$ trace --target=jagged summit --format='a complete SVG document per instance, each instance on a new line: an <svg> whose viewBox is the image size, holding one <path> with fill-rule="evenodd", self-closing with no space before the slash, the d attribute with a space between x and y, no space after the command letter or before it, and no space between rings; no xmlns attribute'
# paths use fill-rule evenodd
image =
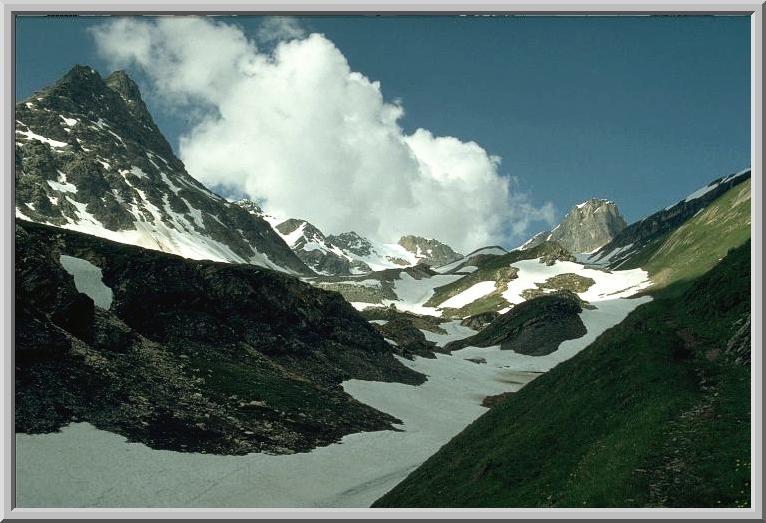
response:
<svg viewBox="0 0 766 523"><path fill-rule="evenodd" d="M213 193L188 174L148 112L137 85L124 71L118 71L103 79L92 67L77 65L51 86L43 89L16 105L15 157L16 193L16 215L24 219L71 229L122 242L172 253L191 258L254 264L300 274L312 274L262 218L254 215Z"/></svg>
<svg viewBox="0 0 766 523"><path fill-rule="evenodd" d="M155 127L154 122L141 96L140 90L138 86L129 76L125 71L119 70L109 75L105 80L106 85L122 97L132 115L138 120L149 127Z"/></svg>
<svg viewBox="0 0 766 523"><path fill-rule="evenodd" d="M612 201L600 198L591 198L574 206L561 222L553 230L537 233L521 246L522 249L527 249L538 245L544 241L556 241L572 253L585 253L594 251L610 241L627 226L616 204Z"/></svg>

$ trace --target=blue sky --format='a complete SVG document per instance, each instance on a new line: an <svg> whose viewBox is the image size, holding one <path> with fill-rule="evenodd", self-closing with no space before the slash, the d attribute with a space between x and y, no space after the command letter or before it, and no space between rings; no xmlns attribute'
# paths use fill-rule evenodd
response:
<svg viewBox="0 0 766 523"><path fill-rule="evenodd" d="M400 99L406 112L400 123L408 133L418 128L480 144L488 153L502 157L501 173L513 176L535 204L553 201L558 219L577 202L593 196L614 199L629 222L670 204L711 180L750 165L750 23L747 17L315 17L299 19L307 31L324 33L344 54L353 69L380 83L386 100ZM110 71L85 28L102 22L101 17L52 18L17 18L16 97L22 98L57 79L75 63L90 64L105 75ZM174 147L191 123L176 111L167 111L154 96L146 99L160 127ZM238 17L231 21L253 36L261 20L257 17ZM139 70L129 70L144 88L145 79Z"/></svg>

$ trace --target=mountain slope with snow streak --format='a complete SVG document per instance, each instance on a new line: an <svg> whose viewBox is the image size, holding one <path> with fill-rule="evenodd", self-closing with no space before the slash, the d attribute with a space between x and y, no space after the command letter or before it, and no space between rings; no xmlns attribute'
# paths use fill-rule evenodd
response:
<svg viewBox="0 0 766 523"><path fill-rule="evenodd" d="M118 71L103 80L91 67L76 66L55 84L38 92L16 105L16 142L15 146L16 214L19 218L78 231L120 242L180 255L187 258L253 264L293 274L312 274L311 270L293 253L263 219L213 193L189 175L157 127L142 100L138 87L125 73Z"/></svg>
<svg viewBox="0 0 766 523"><path fill-rule="evenodd" d="M679 202L631 224L620 232L613 240L583 259L584 263L609 268L631 267L641 262L632 263L631 259L638 259L644 251L663 239L731 189L749 180L752 171L748 168L737 173L717 179L706 186L695 191Z"/></svg>

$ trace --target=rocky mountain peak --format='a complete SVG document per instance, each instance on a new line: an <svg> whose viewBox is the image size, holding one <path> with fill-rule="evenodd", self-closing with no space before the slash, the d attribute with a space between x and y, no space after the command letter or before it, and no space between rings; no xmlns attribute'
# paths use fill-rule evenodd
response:
<svg viewBox="0 0 766 523"><path fill-rule="evenodd" d="M188 174L148 112L137 85L122 71L115 72L105 80L91 67L75 66L55 84L39 91L16 105L15 155L16 195L16 215L22 219L55 225L118 241L172 253L190 258L253 264L300 274L312 274L265 221L216 195Z"/></svg>
<svg viewBox="0 0 766 523"><path fill-rule="evenodd" d="M618 233L624 229L627 225L616 204L610 200L597 198L591 198L573 207L560 223L554 229L535 234L520 248L528 249L536 246L545 241L556 241L569 251L573 253L585 253L594 251L612 240Z"/></svg>
<svg viewBox="0 0 766 523"><path fill-rule="evenodd" d="M138 86L128 75L125 71L119 70L114 72L105 79L106 86L121 96L133 116L140 121L148 126L154 126L154 122L141 96L140 90Z"/></svg>
<svg viewBox="0 0 766 523"><path fill-rule="evenodd" d="M418 258L420 262L436 267L450 263L459 259L463 258L463 255L454 251L451 247L437 240L413 235L407 235L400 238L398 244L413 254Z"/></svg>
<svg viewBox="0 0 766 523"><path fill-rule="evenodd" d="M609 200L592 198L575 206L551 233L550 240L557 241L565 248L574 253L581 253L590 252L602 246L610 241L628 225L620 213L615 203Z"/></svg>

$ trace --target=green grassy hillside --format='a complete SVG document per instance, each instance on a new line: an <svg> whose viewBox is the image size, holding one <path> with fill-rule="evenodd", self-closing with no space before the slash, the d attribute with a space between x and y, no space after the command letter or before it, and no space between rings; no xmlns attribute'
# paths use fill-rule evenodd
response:
<svg viewBox="0 0 766 523"><path fill-rule="evenodd" d="M648 271L657 288L665 287L677 281L688 281L709 271L731 248L739 246L750 238L751 204L751 181L748 180L726 192L693 217L671 232L659 238L631 257L620 269L640 267Z"/></svg>
<svg viewBox="0 0 766 523"><path fill-rule="evenodd" d="M709 272L693 280L678 280L655 294L655 300L636 309L623 323L607 331L580 354L552 369L480 417L373 506L380 507L737 507L750 506L750 388L749 337L741 335L750 313L750 241L733 250ZM687 276L699 269L689 268Z"/></svg>

